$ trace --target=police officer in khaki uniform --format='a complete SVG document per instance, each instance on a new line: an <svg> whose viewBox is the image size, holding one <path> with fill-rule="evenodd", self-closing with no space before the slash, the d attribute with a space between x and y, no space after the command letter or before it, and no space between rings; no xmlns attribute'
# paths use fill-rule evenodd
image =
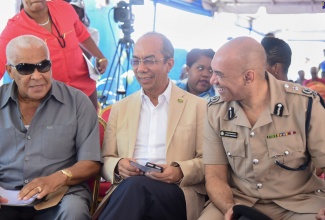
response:
<svg viewBox="0 0 325 220"><path fill-rule="evenodd" d="M325 128L325 108L321 105L319 96L314 92L297 84L276 80L273 75L265 72L266 56L263 47L256 41L248 37L239 37L228 42L217 51L212 62L213 75L211 79L211 84L216 84L220 96L215 97L208 105L208 113L204 132L203 161L205 165L206 181L206 187L211 203L207 205L199 220L218 219L233 219L233 206L238 203L253 207L274 219L281 219L302 220L314 219L319 209L325 206L325 182L316 176L315 167L325 168L325 135L322 134ZM310 120L307 120L309 101L311 109ZM311 122L307 126L306 121Z"/></svg>

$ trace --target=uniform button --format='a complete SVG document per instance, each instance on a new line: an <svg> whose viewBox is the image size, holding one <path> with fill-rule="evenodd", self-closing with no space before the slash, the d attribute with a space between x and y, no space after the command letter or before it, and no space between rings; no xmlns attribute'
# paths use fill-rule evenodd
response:
<svg viewBox="0 0 325 220"><path fill-rule="evenodd" d="M255 136L255 132L252 131L250 134L250 137L254 137Z"/></svg>
<svg viewBox="0 0 325 220"><path fill-rule="evenodd" d="M256 185L258 189L261 189L263 185L261 184L263 183L257 183Z"/></svg>
<svg viewBox="0 0 325 220"><path fill-rule="evenodd" d="M315 192L320 193L321 193L321 190L319 189Z"/></svg>
<svg viewBox="0 0 325 220"><path fill-rule="evenodd" d="M284 155L289 155L290 153L290 152L286 150L284 153Z"/></svg>
<svg viewBox="0 0 325 220"><path fill-rule="evenodd" d="M259 161L258 159L253 159L253 164L256 165L260 162Z"/></svg>
<svg viewBox="0 0 325 220"><path fill-rule="evenodd" d="M29 134L27 137L28 140L31 140L31 136Z"/></svg>
<svg viewBox="0 0 325 220"><path fill-rule="evenodd" d="M232 155L228 150L227 155L228 157L232 157Z"/></svg>
<svg viewBox="0 0 325 220"><path fill-rule="evenodd" d="M26 163L27 162L28 162L30 158L27 156L25 158Z"/></svg>
<svg viewBox="0 0 325 220"><path fill-rule="evenodd" d="M30 182L26 179L24 182L25 182L26 184Z"/></svg>

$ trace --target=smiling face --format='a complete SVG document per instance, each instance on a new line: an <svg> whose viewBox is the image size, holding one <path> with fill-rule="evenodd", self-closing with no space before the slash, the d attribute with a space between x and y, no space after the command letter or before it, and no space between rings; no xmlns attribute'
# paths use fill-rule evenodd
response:
<svg viewBox="0 0 325 220"><path fill-rule="evenodd" d="M245 89L244 72L235 65L233 65L233 61L234 61L232 57L228 57L230 54L217 53L213 59L212 63L212 67L214 71L213 75L210 80L211 84L215 84L218 92L221 97L223 101L231 101L240 100L244 97Z"/></svg>
<svg viewBox="0 0 325 220"><path fill-rule="evenodd" d="M199 57L199 59L194 63L193 63L191 67L187 67L188 77L188 86L189 92L195 95L198 95L209 90L211 88L210 79L212 75L212 71L211 64L212 59L209 57L203 55Z"/></svg>
<svg viewBox="0 0 325 220"><path fill-rule="evenodd" d="M51 88L51 69L45 73L41 73L36 68L33 73L29 75L22 75L13 67L9 65L6 65L6 69L12 79L14 80L18 87L18 96L24 100L37 101L41 101L45 96ZM35 64L40 62L46 59L49 59L47 49L43 46L35 46L32 42L29 46L25 47L16 46L12 51L19 51L16 56L12 56L12 58L7 61L14 66L20 63L24 63Z"/></svg>
<svg viewBox="0 0 325 220"><path fill-rule="evenodd" d="M217 51L212 61L213 76L211 78L210 83L217 85L217 89L223 101L242 101L256 96L256 90L260 82L266 83L265 80L266 55L263 47L256 41L248 37L239 37L227 43Z"/></svg>
<svg viewBox="0 0 325 220"><path fill-rule="evenodd" d="M134 49L133 60L140 60L139 65L133 66L133 70L136 78L142 87L145 93L149 96L158 96L164 92L168 85L169 79L168 74L174 64L173 58L169 58L164 56L162 52L163 48L163 41L159 35L145 35L139 39L136 43ZM142 60L155 61L150 63L144 64Z"/></svg>

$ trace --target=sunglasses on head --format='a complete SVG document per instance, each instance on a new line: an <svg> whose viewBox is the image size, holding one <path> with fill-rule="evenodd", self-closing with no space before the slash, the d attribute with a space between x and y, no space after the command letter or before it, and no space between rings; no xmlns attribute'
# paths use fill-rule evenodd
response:
<svg viewBox="0 0 325 220"><path fill-rule="evenodd" d="M39 72L44 73L45 73L49 71L51 67L51 61L46 59L38 63L34 64L24 63L20 63L16 65L8 64L10 66L14 68L18 71L19 74L24 75L28 75L32 74L35 70L35 67Z"/></svg>

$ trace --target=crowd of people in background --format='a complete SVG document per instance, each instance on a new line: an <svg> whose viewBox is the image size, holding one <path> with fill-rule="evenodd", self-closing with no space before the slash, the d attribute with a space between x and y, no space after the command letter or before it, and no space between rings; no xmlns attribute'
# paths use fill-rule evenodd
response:
<svg viewBox="0 0 325 220"><path fill-rule="evenodd" d="M185 65L177 82L170 80L169 73L175 65L173 44L165 35L157 32L149 32L141 36L135 43L130 63L136 80L141 86L140 90L113 104L103 139L102 150L100 145L97 113L98 101L95 81L90 78L87 61L82 54L95 61L95 68L102 74L106 71L109 62L98 47L98 35L90 27L83 0L23 0L20 12L10 20L0 36L0 78L7 71L13 82L0 86L0 186L5 189L18 191L17 203L35 198L36 206L25 206L5 205L13 202L0 195L0 219L62 219L91 219L89 208L91 201L87 180L99 174L113 184L109 196L102 201L101 211L97 213L99 220L198 220L262 220L274 219L305 220L325 218L325 181L320 177L325 171L325 135L319 135L324 129L325 99L325 61L310 68L311 79L306 79L304 70L300 70L296 81L289 80L288 76L293 51L285 41L269 34L259 42L250 37L238 37L230 40L215 51L209 48L194 48L187 53Z"/></svg>

